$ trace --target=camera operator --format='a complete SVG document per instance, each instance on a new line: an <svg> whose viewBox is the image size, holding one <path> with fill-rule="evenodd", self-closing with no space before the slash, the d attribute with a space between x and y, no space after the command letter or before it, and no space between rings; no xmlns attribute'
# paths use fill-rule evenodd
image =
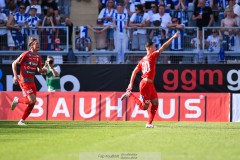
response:
<svg viewBox="0 0 240 160"><path fill-rule="evenodd" d="M48 92L52 92L61 91L60 78L60 74L61 70L59 65L55 64L54 63L54 58L52 56L48 56L46 61L45 62L44 68L47 70L46 77L47 84L48 88Z"/></svg>

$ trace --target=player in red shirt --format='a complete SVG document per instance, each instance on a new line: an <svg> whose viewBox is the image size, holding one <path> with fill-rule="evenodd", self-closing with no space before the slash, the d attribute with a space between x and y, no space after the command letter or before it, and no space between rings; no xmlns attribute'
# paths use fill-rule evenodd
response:
<svg viewBox="0 0 240 160"><path fill-rule="evenodd" d="M11 109L14 110L18 103L20 103L27 104L27 108L25 110L21 120L18 123L18 125L26 125L24 120L28 117L32 110L36 102L36 90L37 92L36 86L34 80L36 69L40 73L46 73L46 69L42 69L42 59L38 52L39 50L39 43L37 39L35 38L30 38L28 43L29 47L29 51L23 52L12 64L12 68L14 76L14 84L19 84L22 90L24 98L23 96L22 98L14 97L13 103L12 101ZM17 65L20 64L20 75L18 78L17 71Z"/></svg>
<svg viewBox="0 0 240 160"><path fill-rule="evenodd" d="M152 42L147 42L145 46L147 53L140 61L133 71L131 77L126 93L122 94L121 100L128 97L133 98L135 102L139 107L142 110L147 110L151 103L150 116L148 122L146 125L146 128L154 128L154 126L152 123L153 120L156 112L158 108L158 99L157 92L154 85L154 79L156 71L156 62L159 55L169 46L173 39L174 39L178 37L178 33L177 33L162 45L160 49L156 50L156 45ZM139 99L131 92L132 88L136 75L139 71L142 71L142 80L141 80L139 88L140 92L140 99Z"/></svg>

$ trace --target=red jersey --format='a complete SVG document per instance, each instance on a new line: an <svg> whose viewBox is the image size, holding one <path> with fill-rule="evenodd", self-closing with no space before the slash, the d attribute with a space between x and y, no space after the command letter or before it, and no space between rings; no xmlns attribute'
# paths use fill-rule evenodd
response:
<svg viewBox="0 0 240 160"><path fill-rule="evenodd" d="M23 82L34 82L34 78L37 67L39 67L40 68L42 64L42 60L40 55L38 53L34 54L30 51L26 51L20 55L20 62L19 62L21 66L20 69L20 80Z"/></svg>
<svg viewBox="0 0 240 160"><path fill-rule="evenodd" d="M142 78L148 78L152 80L154 80L155 75L156 71L156 63L157 59L160 54L159 51L155 51L151 53L144 56L139 62L137 66L138 69L142 70Z"/></svg>

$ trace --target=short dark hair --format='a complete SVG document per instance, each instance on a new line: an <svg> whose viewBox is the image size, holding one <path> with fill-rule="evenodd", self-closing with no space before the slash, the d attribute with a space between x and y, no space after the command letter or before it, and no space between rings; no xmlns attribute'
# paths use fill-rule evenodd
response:
<svg viewBox="0 0 240 160"><path fill-rule="evenodd" d="M147 48L152 46L154 43L152 41L148 41L147 43L146 41L145 47L147 47Z"/></svg>
<svg viewBox="0 0 240 160"><path fill-rule="evenodd" d="M55 59L53 57L53 56L47 56L47 58Z"/></svg>
<svg viewBox="0 0 240 160"><path fill-rule="evenodd" d="M139 4L134 6L136 7L134 8L138 8L136 9L140 10L140 13L144 13L143 6L144 5Z"/></svg>
<svg viewBox="0 0 240 160"><path fill-rule="evenodd" d="M161 4L160 3L159 7L164 7L165 9L165 5Z"/></svg>
<svg viewBox="0 0 240 160"><path fill-rule="evenodd" d="M9 9L12 11L17 8L17 5L15 4L11 4L13 5L10 5Z"/></svg>
<svg viewBox="0 0 240 160"><path fill-rule="evenodd" d="M21 2L19 5L19 6L23 6L26 7L25 3Z"/></svg>

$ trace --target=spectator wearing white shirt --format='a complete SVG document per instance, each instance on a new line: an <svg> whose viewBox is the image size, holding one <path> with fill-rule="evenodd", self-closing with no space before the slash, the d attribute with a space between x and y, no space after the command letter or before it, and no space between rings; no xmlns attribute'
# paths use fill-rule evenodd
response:
<svg viewBox="0 0 240 160"><path fill-rule="evenodd" d="M220 30L213 29L212 32L212 34L208 36L206 40L205 41L205 45L208 50L208 51L217 53L219 52L221 47L221 43L223 39L222 35ZM208 62L209 64L213 64L216 63L216 59L217 60L215 56L211 55L206 56L208 57Z"/></svg>
<svg viewBox="0 0 240 160"><path fill-rule="evenodd" d="M7 48L7 29L5 28L4 29L0 29L0 44L1 44L0 46L0 50L6 50ZM6 27L8 18L7 17L5 14L0 12L0 27L5 27Z"/></svg>
<svg viewBox="0 0 240 160"><path fill-rule="evenodd" d="M38 0L31 0L31 4L28 6L27 7L25 13L31 14L29 13L30 11L31 6L33 6L34 4L35 8L37 8L37 13L36 13L38 17L40 16L42 12L41 11L41 7L38 3Z"/></svg>
<svg viewBox="0 0 240 160"><path fill-rule="evenodd" d="M149 16L150 20L150 26L153 26L153 15L157 13L158 13L158 7L157 3L151 3L151 7L150 5L151 9L151 10L148 11Z"/></svg>
<svg viewBox="0 0 240 160"><path fill-rule="evenodd" d="M160 5L158 9L159 12L158 13L153 15L154 20L155 19L158 19L160 21L161 25L160 26L167 31L165 32L168 33L167 24L171 24L172 23L171 19L172 19L169 13L165 13L165 7L164 5Z"/></svg>
<svg viewBox="0 0 240 160"><path fill-rule="evenodd" d="M145 50L145 44L147 40L146 29L137 29L143 27L148 27L150 24L150 19L148 13L144 13L143 6L140 4L135 6L136 13L133 14L130 19L129 26L133 28L132 43L132 50Z"/></svg>

